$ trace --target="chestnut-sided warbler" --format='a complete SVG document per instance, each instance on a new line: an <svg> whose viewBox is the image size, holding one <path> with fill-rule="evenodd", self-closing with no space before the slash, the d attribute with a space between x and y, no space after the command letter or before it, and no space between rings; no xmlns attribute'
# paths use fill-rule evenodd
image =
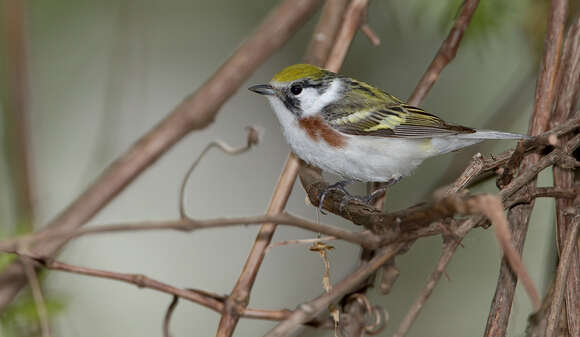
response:
<svg viewBox="0 0 580 337"><path fill-rule="evenodd" d="M420 108L408 105L401 100L369 84L307 64L297 64L285 68L273 77L269 84L251 86L250 90L268 98L281 124L286 139L294 153L306 162L351 181L356 180L366 182L395 182L408 175L426 158L456 150L489 139L520 139L528 137L517 134L477 129L451 124Z"/></svg>

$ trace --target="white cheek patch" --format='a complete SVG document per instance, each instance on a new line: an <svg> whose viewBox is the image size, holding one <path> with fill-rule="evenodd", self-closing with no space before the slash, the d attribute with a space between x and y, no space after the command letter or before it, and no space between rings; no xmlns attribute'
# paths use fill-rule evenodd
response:
<svg viewBox="0 0 580 337"><path fill-rule="evenodd" d="M343 84L340 79L335 79L321 96L316 88L304 88L303 93L297 97L300 99L300 106L302 110L302 117L309 117L316 116L327 105L340 99L340 94Z"/></svg>

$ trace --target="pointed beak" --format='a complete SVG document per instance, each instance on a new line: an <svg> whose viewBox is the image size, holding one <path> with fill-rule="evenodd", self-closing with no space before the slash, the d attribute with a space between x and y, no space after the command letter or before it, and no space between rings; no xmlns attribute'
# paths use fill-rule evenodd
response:
<svg viewBox="0 0 580 337"><path fill-rule="evenodd" d="M251 87L248 88L249 90L262 95L273 95L276 93L275 92L272 86L268 84L263 84L261 85L255 85Z"/></svg>

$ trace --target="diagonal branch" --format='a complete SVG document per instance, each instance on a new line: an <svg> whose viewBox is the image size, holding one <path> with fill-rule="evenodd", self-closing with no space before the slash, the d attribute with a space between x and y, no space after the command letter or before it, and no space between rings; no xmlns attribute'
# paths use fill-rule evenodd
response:
<svg viewBox="0 0 580 337"><path fill-rule="evenodd" d="M546 337L553 337L558 324L560 321L559 316L561 312L562 305L564 298L567 293L565 290L570 287L567 283L568 274L571 270L573 262L573 258L577 253L578 236L580 224L580 215L576 214L570 223L568 231L565 235L565 239L563 243L559 264L557 272L553 297L547 320ZM570 336L573 336L572 331L569 326ZM572 295L578 296L577 293Z"/></svg>
<svg viewBox="0 0 580 337"><path fill-rule="evenodd" d="M342 297L363 281L370 275L395 256L404 244L400 243L396 243L387 247L380 249L374 257L369 261L360 266L356 271L350 274L344 279L332 287L332 290L309 302L302 304L285 320L269 332L265 337L278 337L287 336L293 333L303 324L317 317L323 311L334 301Z"/></svg>
<svg viewBox="0 0 580 337"><path fill-rule="evenodd" d="M419 105L426 95L430 90L438 78L444 67L452 61L455 57L461 41L469 23L478 5L479 0L464 0L461 11L458 16L446 39L443 42L439 50L413 92L410 97L408 103L412 105Z"/></svg>
<svg viewBox="0 0 580 337"><path fill-rule="evenodd" d="M96 181L49 224L48 229L57 228L75 228L84 224L103 208L137 177L187 134L193 130L202 129L212 123L219 109L226 100L230 98L249 76L273 53L283 45L315 10L320 0L285 0L269 14L260 26L237 50L208 81L193 94L180 103L168 116L136 142L131 148L108 167ZM17 263L6 268L0 276L0 312L14 297L26 282L21 264ZM53 242L42 249L48 254L54 254L63 242Z"/></svg>
<svg viewBox="0 0 580 337"><path fill-rule="evenodd" d="M226 306L218 327L217 337L228 337L232 335L238 321L237 311L247 306L254 281L276 228L276 223L265 223L261 228L249 254L241 274L226 302ZM368 0L353 0L350 5L344 17L344 22L342 26L334 25L335 29L341 27L327 62L327 69L336 72L342 63L354 34L359 26L353 26L352 22L358 20L360 23L361 12L356 10L365 7ZM266 214L268 215L277 214L283 211L297 176L300 165L298 158L290 153L279 179ZM335 2L336 6L345 5L340 2ZM316 29L325 29L319 25ZM309 55L314 52L310 49ZM317 32L313 35L316 39ZM337 13L342 11L336 9ZM332 33L328 36L336 35Z"/></svg>
<svg viewBox="0 0 580 337"><path fill-rule="evenodd" d="M46 304L43 296L39 280L33 265L33 263L28 257L24 256L20 256L20 259L23 264L26 275L31 288L35 304L41 327L42 337L51 337L51 331L49 323L48 313L46 308Z"/></svg>

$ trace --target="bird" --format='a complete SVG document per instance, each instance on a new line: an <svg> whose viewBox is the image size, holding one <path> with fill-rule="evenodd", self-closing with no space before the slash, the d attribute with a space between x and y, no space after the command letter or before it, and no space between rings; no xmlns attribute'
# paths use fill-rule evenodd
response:
<svg viewBox="0 0 580 337"><path fill-rule="evenodd" d="M365 82L335 73L310 64L294 64L283 69L275 75L269 83L252 86L248 89L267 98L279 121L284 135L292 151L302 160L325 171L341 177L340 181L331 185L323 193L321 201L329 190L338 189L348 196L345 186L353 182L383 182L385 186L391 185L410 175L425 159L461 149L488 139L525 139L530 137L524 135L490 130L484 130L448 123L435 115L415 106L410 105L398 98Z"/></svg>

